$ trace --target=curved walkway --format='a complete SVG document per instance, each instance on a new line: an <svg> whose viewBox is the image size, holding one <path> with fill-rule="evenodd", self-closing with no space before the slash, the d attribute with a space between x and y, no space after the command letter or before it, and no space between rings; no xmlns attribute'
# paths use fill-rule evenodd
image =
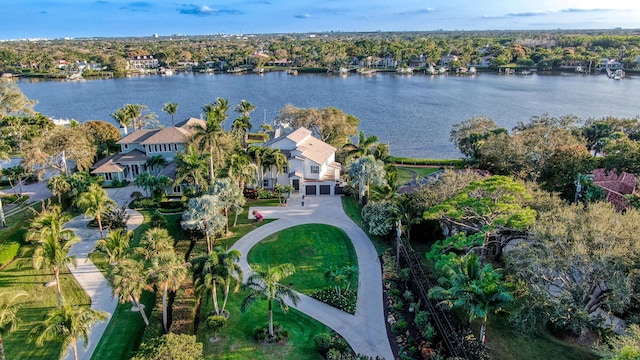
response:
<svg viewBox="0 0 640 360"><path fill-rule="evenodd" d="M355 316L349 314L300 293L300 301L297 306L289 305L330 327L346 339L355 352L374 357L379 356L389 360L394 359L387 335L384 310L381 267L376 250L367 235L343 211L340 196L313 196L305 198L303 207L298 199L290 199L287 207L255 207L264 217L278 220L262 226L249 233L236 242L232 248L240 251L243 255L239 263L246 275L250 274L250 268L246 256L251 248L267 236L293 226L312 223L321 223L339 227L347 233L355 248L359 270L358 296Z"/></svg>
<svg viewBox="0 0 640 360"><path fill-rule="evenodd" d="M100 239L100 234L98 229L87 227L91 219L80 215L67 222L64 227L72 230L82 240L71 246L70 255L76 256L77 266L68 268L80 286L84 289L91 299L91 308L107 312L111 316L116 309L119 300L113 297L111 287L107 280L88 257L89 253L94 249L96 241ZM103 321L95 325L90 331L89 345L85 350L82 340L78 340L78 354L80 360L89 360L108 325L109 321ZM110 197L120 205L127 204L128 198L124 195L130 194L131 188L127 191L120 189L107 189ZM141 224L144 219L142 214L134 210L128 209L127 212L132 216L127 223L128 230L133 230ZM68 351L65 358L67 360L73 359L72 351Z"/></svg>

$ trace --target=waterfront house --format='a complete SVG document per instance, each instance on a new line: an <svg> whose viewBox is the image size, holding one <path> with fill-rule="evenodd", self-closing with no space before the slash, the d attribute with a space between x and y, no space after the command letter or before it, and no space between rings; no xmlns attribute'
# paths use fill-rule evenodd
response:
<svg viewBox="0 0 640 360"><path fill-rule="evenodd" d="M451 63L451 62L460 60L459 59L458 56L452 55L445 55L447 56L442 56L439 63L440 63L441 66L448 67Z"/></svg>
<svg viewBox="0 0 640 360"><path fill-rule="evenodd" d="M600 63L599 66L600 70L614 70L623 69L623 64L615 59L602 58Z"/></svg>
<svg viewBox="0 0 640 360"><path fill-rule="evenodd" d="M267 171L264 177L275 176L264 180L265 187L274 188L275 184L292 185L295 191L305 195L333 195L341 193L340 178L342 166L334 160L337 149L314 136L311 130L301 127L296 130L279 136L263 145L267 147L280 150L287 158L288 166L283 174L278 174L274 171Z"/></svg>
<svg viewBox="0 0 640 360"><path fill-rule="evenodd" d="M159 65L158 59L154 58L153 55L139 55L137 56L133 56L128 59L128 69L133 70L153 69L158 67Z"/></svg>
<svg viewBox="0 0 640 360"><path fill-rule="evenodd" d="M117 142L121 148L120 153L101 160L92 167L91 174L102 176L108 184L114 180L121 181L127 180L132 182L140 173L148 170L145 164L150 157L161 155L170 165L178 152L183 150L188 139L192 132L192 126L205 126L204 120L193 118L187 120L170 127L150 130L137 130L125 136Z"/></svg>

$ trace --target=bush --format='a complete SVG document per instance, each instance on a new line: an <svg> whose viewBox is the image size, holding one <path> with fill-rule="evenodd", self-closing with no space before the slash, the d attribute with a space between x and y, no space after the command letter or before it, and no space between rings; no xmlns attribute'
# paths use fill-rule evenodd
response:
<svg viewBox="0 0 640 360"><path fill-rule="evenodd" d="M419 311L416 315L414 321L417 327L421 329L423 329L428 325L430 325L430 314L426 311Z"/></svg>
<svg viewBox="0 0 640 360"><path fill-rule="evenodd" d="M393 333L397 335L404 334L408 328L408 323L403 319L401 319L394 324L391 329Z"/></svg>
<svg viewBox="0 0 640 360"><path fill-rule="evenodd" d="M332 343L332 338L331 334L327 333L320 333L314 339L317 351L324 356L331 347Z"/></svg>
<svg viewBox="0 0 640 360"><path fill-rule="evenodd" d="M318 300L341 310L347 312L351 314L355 314L355 311L357 299L357 293L352 289L343 292L343 297L336 296L334 288L325 288L314 292L311 296L312 297Z"/></svg>
<svg viewBox="0 0 640 360"><path fill-rule="evenodd" d="M423 333L423 337L428 341L431 342L435 336L436 335L436 331L434 327L430 322L423 327L421 329Z"/></svg>
<svg viewBox="0 0 640 360"><path fill-rule="evenodd" d="M6 241L0 244L0 266L5 264L12 260L18 255L20 248L20 243L13 241Z"/></svg>
<svg viewBox="0 0 640 360"><path fill-rule="evenodd" d="M167 222L166 218L160 214L154 213L151 217L151 227L158 228L166 228Z"/></svg>
<svg viewBox="0 0 640 360"><path fill-rule="evenodd" d="M332 347L336 349L341 352L345 352L350 350L350 347L347 341L342 337L338 335L336 335L333 340Z"/></svg>
<svg viewBox="0 0 640 360"><path fill-rule="evenodd" d="M135 191L131 193L130 197L136 200L143 198L143 194L139 191Z"/></svg>
<svg viewBox="0 0 640 360"><path fill-rule="evenodd" d="M207 327L213 330L214 334L214 336L216 335L218 331L227 325L227 319L225 316L219 315L211 315L206 318L206 323Z"/></svg>
<svg viewBox="0 0 640 360"><path fill-rule="evenodd" d="M135 209L152 208L156 208L158 204L157 205L157 201L151 198L138 198L134 200L131 203L130 207Z"/></svg>
<svg viewBox="0 0 640 360"><path fill-rule="evenodd" d="M326 359L329 360L341 360L342 358L342 354L338 349L332 348L327 352L326 357Z"/></svg>

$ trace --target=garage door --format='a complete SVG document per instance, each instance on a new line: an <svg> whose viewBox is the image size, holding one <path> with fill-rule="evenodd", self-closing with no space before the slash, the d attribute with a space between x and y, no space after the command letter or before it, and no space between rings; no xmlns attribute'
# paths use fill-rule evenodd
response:
<svg viewBox="0 0 640 360"><path fill-rule="evenodd" d="M306 185L305 188L305 194L308 195L315 195L317 194L316 189L316 185Z"/></svg>
<svg viewBox="0 0 640 360"><path fill-rule="evenodd" d="M330 195L331 193L331 185L320 185L320 195Z"/></svg>

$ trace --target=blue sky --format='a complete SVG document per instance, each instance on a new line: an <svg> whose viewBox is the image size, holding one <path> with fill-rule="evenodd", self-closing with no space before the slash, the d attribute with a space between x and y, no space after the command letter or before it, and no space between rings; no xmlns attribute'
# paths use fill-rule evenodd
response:
<svg viewBox="0 0 640 360"><path fill-rule="evenodd" d="M327 31L378 31L480 30L497 29L523 30L532 29L581 29L640 28L640 0L609 1L577 0L431 0L367 0L241 0L237 1L203 0L168 1L78 0L0 0L0 39L80 37L140 36L181 34L185 35L312 32Z"/></svg>

